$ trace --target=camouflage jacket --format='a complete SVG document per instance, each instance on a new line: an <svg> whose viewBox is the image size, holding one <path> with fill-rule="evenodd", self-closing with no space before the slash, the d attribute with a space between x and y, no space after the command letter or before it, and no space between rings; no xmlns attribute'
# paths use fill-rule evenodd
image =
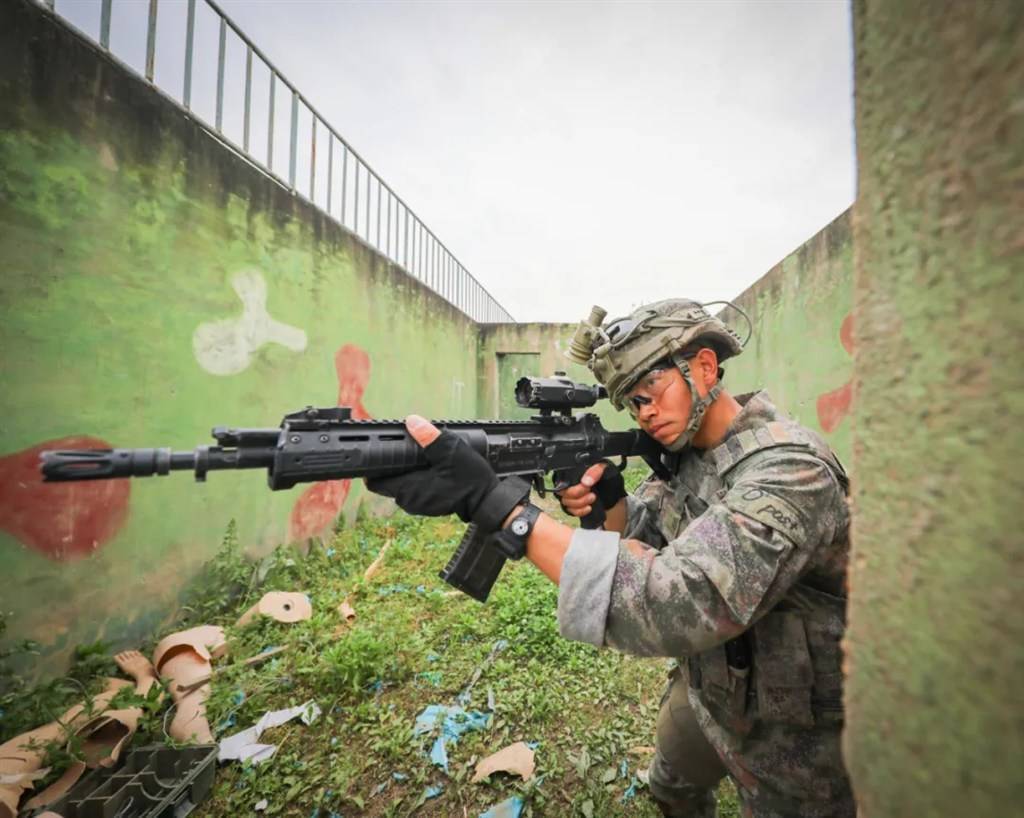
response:
<svg viewBox="0 0 1024 818"><path fill-rule="evenodd" d="M781 415L764 392L736 397L743 407L719 445L707 451L687 449L678 456L670 482L650 477L629 499L625 537L612 532L577 530L563 564L558 603L559 628L564 637L644 656L689 657L690 678L704 676L708 690L719 684L735 699L737 684L727 644L744 634L745 649L763 659L754 663L765 712L777 701L782 709L794 709L785 699L785 688L801 687L800 699L809 699L811 686L821 698L835 702L841 691L841 656L849 519L846 476L838 460L820 436ZM634 555L622 542L625 538L639 540L645 547L641 556ZM805 723L811 718L809 710L787 719Z"/></svg>

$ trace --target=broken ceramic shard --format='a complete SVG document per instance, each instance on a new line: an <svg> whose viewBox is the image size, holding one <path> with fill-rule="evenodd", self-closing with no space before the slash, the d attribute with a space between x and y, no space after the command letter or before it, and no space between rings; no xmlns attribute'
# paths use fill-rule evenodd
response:
<svg viewBox="0 0 1024 818"><path fill-rule="evenodd" d="M29 772L10 774L6 774L0 773L0 785L17 785L29 788L33 787L35 782L45 777L52 769L48 767Z"/></svg>
<svg viewBox="0 0 1024 818"><path fill-rule="evenodd" d="M121 751L135 732L142 713L142 707L130 707L116 710L107 710L82 726L76 733L82 744L82 753L88 768L111 767L119 760ZM125 651L115 655L114 660L120 669L135 680L135 694L144 698L158 681L156 670L146 657L138 651Z"/></svg>
<svg viewBox="0 0 1024 818"><path fill-rule="evenodd" d="M374 560L367 568L364 573L364 579L369 580L370 579L379 572L383 565L385 555L391 544L389 539L382 547L376 558Z"/></svg>
<svg viewBox="0 0 1024 818"><path fill-rule="evenodd" d="M205 715L205 702L210 692L209 680L212 670L211 660L223 655L228 648L222 628L206 625L169 635L158 644L154 653L154 665L160 677L167 682L175 703L174 717L168 729L169 736L183 742L213 743L213 736Z"/></svg>
<svg viewBox="0 0 1024 818"><path fill-rule="evenodd" d="M279 622L290 624L310 619L312 615L312 606L308 596L303 593L274 591L266 594L254 605L245 612L236 622L236 626L241 627L248 625L258 616L267 616Z"/></svg>
<svg viewBox="0 0 1024 818"><path fill-rule="evenodd" d="M107 678L105 689L86 704L78 704L68 710L57 720L11 739L0 746L0 775L23 783L0 783L0 818L12 818L18 814L18 804L24 792L34 786L34 781L24 780L24 775L33 773L41 768L46 752L46 747L54 742L65 744L86 721L91 713L104 710L115 695L122 689L130 686L130 682L122 679ZM33 809L50 803L71 788L85 770L85 764L77 761L55 782L31 799L25 806Z"/></svg>
<svg viewBox="0 0 1024 818"><path fill-rule="evenodd" d="M23 805L24 809L31 810L51 804L67 794L83 775L87 768L85 762L77 761L71 764L60 777L45 789L34 796Z"/></svg>
<svg viewBox="0 0 1024 818"><path fill-rule="evenodd" d="M352 622L356 617L356 611L347 598L337 608L338 613L348 622Z"/></svg>
<svg viewBox="0 0 1024 818"><path fill-rule="evenodd" d="M520 741L508 746L477 763L471 783L476 783L486 778L495 772L503 771L520 776L525 782L531 778L535 769L534 751L524 742Z"/></svg>

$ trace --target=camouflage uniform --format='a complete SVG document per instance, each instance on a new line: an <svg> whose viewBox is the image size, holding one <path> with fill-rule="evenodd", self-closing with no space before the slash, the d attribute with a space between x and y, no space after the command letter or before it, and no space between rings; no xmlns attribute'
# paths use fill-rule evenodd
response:
<svg viewBox="0 0 1024 818"><path fill-rule="evenodd" d="M845 577L848 549L847 479L841 465L821 437L780 415L764 392L736 397L743 407L720 444L707 452L689 448L668 457L675 476L669 483L651 477L628 500L626 537L647 545L642 557L629 552L615 532L577 530L562 568L558 614L562 636L637 655L679 657L663 701L657 729L657 750L650 772L651 791L669 815L714 816L713 787L726 773L735 781L746 815L767 818L855 816L856 812L840 753L842 671L840 642L845 628Z"/></svg>

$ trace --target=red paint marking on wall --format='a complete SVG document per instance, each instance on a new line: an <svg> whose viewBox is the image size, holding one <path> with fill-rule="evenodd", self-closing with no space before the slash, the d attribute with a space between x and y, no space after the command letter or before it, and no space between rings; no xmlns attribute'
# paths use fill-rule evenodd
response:
<svg viewBox="0 0 1024 818"><path fill-rule="evenodd" d="M827 433L832 433L849 413L852 404L853 390L852 381L848 381L843 386L819 396L816 403L818 419L822 429ZM854 350L853 327L853 316L851 312L843 319L839 332L840 341L848 353L852 355Z"/></svg>
<svg viewBox="0 0 1024 818"><path fill-rule="evenodd" d="M289 533L291 541L299 541L319 535L334 523L346 500L351 487L351 479L319 482L306 489L294 505L290 518Z"/></svg>
<svg viewBox="0 0 1024 818"><path fill-rule="evenodd" d="M334 523L346 500L351 488L351 479L319 482L306 489L296 502L290 516L289 535L292 540L301 540L320 535ZM335 366L339 385L337 405L351 407L353 419L366 420L372 418L362 403L362 397L368 384L370 373L370 359L366 351L356 345L346 344L335 354Z"/></svg>
<svg viewBox="0 0 1024 818"><path fill-rule="evenodd" d="M39 455L42 450L112 448L108 442L91 436L72 436L41 443L27 449L0 458L0 528L34 550L56 561L68 561L87 556L104 545L117 534L127 517L130 483L128 479L108 480L72 483L43 483L39 468Z"/></svg>
<svg viewBox="0 0 1024 818"><path fill-rule="evenodd" d="M854 340L853 336L854 322L852 313L848 313L842 322L839 333L840 340L845 350L852 356L854 349Z"/></svg>

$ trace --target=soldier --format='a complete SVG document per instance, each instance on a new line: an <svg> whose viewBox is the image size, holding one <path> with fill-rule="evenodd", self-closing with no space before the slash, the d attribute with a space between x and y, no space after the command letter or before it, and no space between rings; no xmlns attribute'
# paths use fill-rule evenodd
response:
<svg viewBox="0 0 1024 818"><path fill-rule="evenodd" d="M393 497L410 514L456 514L497 530L495 541L512 557L524 555L559 586L558 619L562 636L637 655L678 658L659 712L649 788L666 816L714 816L714 787L726 774L734 781L746 814L758 818L843 818L857 814L839 750L842 715L841 639L845 628L845 582L848 547L847 475L820 436L781 415L764 392L734 396L723 390L721 362L743 351L739 336L695 301L676 299L654 303L601 327L604 311L596 308L573 342L619 410L626 408L644 431L663 445L672 479L648 478L631 497L613 464L595 464L559 498L567 512L583 518L599 500L608 512L603 530L572 529L532 507L518 480L497 481L485 460L455 438L414 415L406 423L433 465L424 472L368 482L370 489Z"/></svg>

